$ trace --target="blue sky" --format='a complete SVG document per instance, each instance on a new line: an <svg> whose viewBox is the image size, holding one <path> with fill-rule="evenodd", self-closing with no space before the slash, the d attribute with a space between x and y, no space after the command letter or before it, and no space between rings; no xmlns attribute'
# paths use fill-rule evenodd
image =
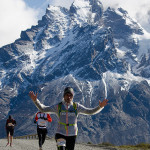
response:
<svg viewBox="0 0 150 150"><path fill-rule="evenodd" d="M38 20L45 14L46 7L50 4L57 6L59 5L64 7L69 8L69 7L73 1L74 0L1 0L0 3L0 47L13 42L20 37L21 30L22 31L32 27L32 25L36 25ZM150 0L100 0L103 4L105 9L109 6L116 8L121 7L128 11L131 17L135 18L149 33L150 31Z"/></svg>

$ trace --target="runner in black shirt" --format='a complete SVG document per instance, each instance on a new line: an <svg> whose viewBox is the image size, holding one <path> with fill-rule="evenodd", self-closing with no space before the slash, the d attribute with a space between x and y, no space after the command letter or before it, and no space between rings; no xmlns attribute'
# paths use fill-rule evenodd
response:
<svg viewBox="0 0 150 150"><path fill-rule="evenodd" d="M6 124L5 128L6 127L7 138L8 142L6 146L10 144L11 147L12 145L13 136L14 132L14 128L16 124L16 121L13 119L12 119L11 115L9 115L9 119L7 119Z"/></svg>

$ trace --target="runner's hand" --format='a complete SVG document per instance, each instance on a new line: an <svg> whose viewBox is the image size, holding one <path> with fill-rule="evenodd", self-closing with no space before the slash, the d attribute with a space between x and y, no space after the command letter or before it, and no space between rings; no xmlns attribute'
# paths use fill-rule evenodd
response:
<svg viewBox="0 0 150 150"><path fill-rule="evenodd" d="M35 93L35 95L33 91L30 91L29 94L30 98L35 102L37 99L37 95L39 94Z"/></svg>
<svg viewBox="0 0 150 150"><path fill-rule="evenodd" d="M99 99L99 106L102 107L106 106L108 104L108 100L106 99L105 99L101 102Z"/></svg>

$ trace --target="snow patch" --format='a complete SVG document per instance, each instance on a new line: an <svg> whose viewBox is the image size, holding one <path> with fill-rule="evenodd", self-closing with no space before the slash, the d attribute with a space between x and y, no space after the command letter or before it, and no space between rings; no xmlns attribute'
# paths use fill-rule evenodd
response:
<svg viewBox="0 0 150 150"><path fill-rule="evenodd" d="M123 58L125 55L125 51L120 49L116 48L117 52L117 57L119 58ZM124 46L124 48L125 48L125 47Z"/></svg>

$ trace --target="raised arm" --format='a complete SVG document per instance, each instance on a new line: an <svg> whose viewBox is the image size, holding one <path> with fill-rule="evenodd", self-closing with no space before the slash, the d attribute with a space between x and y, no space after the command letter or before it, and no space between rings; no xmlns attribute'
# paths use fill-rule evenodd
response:
<svg viewBox="0 0 150 150"><path fill-rule="evenodd" d="M49 113L47 112L57 114L57 109L56 105L52 106L46 106L41 103L37 98L37 93L33 94L35 93L32 91L30 91L29 94L30 97L38 109L42 112L45 112Z"/></svg>
<svg viewBox="0 0 150 150"><path fill-rule="evenodd" d="M105 106L108 104L108 100L106 99L105 98L102 102L100 101L99 100L99 105L97 107L93 108L87 108L82 105L79 104L78 107L78 113L80 114L89 115L93 115L99 113L104 107Z"/></svg>

